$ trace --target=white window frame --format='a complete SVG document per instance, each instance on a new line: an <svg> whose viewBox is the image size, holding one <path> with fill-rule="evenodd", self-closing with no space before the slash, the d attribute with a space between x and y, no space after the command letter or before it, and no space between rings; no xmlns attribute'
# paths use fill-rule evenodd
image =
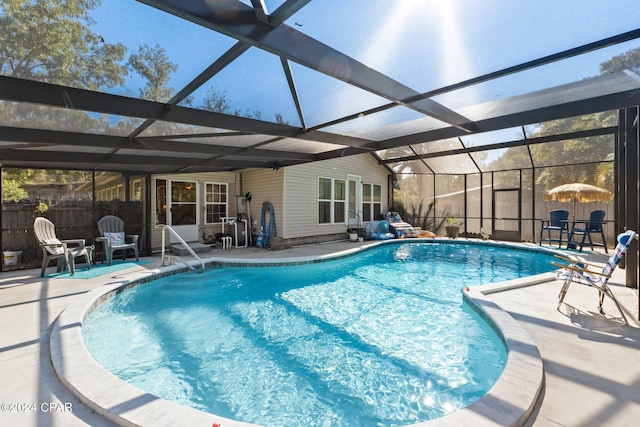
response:
<svg viewBox="0 0 640 427"><path fill-rule="evenodd" d="M375 221L380 219L376 218L374 214L376 205L379 207L378 212L382 212L382 184L367 183L363 183L362 206L363 218L364 216L364 212L368 210L370 221ZM377 202L374 198L375 191L374 189L375 187L379 188L380 198ZM365 191L365 186L369 186L370 192L368 195ZM369 200L366 200L367 196L369 197Z"/></svg>
<svg viewBox="0 0 640 427"><path fill-rule="evenodd" d="M142 180L140 179L135 179L137 180L132 180L130 184L131 190L131 201L141 201L142 199L142 190L143 192L142 184Z"/></svg>
<svg viewBox="0 0 640 427"><path fill-rule="evenodd" d="M346 221L349 228L356 228L362 226L362 180L361 176L348 174L346 183L347 187L347 217Z"/></svg>
<svg viewBox="0 0 640 427"><path fill-rule="evenodd" d="M220 224L223 222L222 218L229 216L229 184L225 182L204 181L204 186L204 224L207 225ZM225 215L220 216L220 221L214 222L208 222L207 208L210 206L220 206L224 205L224 209ZM222 192L218 193L213 192L209 193L208 188L210 185L213 186L217 185L224 186L224 192L225 200L224 202L216 201L208 201L208 194L223 194Z"/></svg>
<svg viewBox="0 0 640 427"><path fill-rule="evenodd" d="M317 224L322 226L323 225L346 224L347 218L347 210L348 198L347 191L348 191L346 179L335 178L323 176L319 176L317 182L316 190L317 192ZM320 184L320 180L329 180L331 183L331 191L330 198L320 198L320 194L319 190ZM330 222L320 222L320 202L330 203ZM336 182L341 182L344 187L344 199L336 199ZM343 207L343 221L336 221L336 203L342 203Z"/></svg>
<svg viewBox="0 0 640 427"><path fill-rule="evenodd" d="M126 199L125 195L125 191L124 184L120 184L116 186L115 191L116 193L115 198L118 200L124 201Z"/></svg>

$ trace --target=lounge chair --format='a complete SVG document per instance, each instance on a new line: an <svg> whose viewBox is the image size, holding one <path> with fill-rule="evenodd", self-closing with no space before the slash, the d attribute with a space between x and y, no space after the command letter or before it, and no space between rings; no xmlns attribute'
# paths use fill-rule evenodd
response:
<svg viewBox="0 0 640 427"><path fill-rule="evenodd" d="M91 269L92 256L93 246L85 246L85 239L60 240L56 237L55 226L52 222L45 218L41 217L37 217L34 222L34 232L43 253L43 260L41 270L41 277L45 277L46 268L51 260L57 259L57 273L67 269L70 275L75 275L75 258L83 256L89 269Z"/></svg>
<svg viewBox="0 0 640 427"><path fill-rule="evenodd" d="M605 253L608 253L604 231L603 227L605 215L605 211L601 210L597 210L590 213L590 219L587 221L573 221L571 228L569 231L567 248L573 245L578 246L580 252L582 251L585 243L585 239L588 237L590 247L592 251L596 245L604 247ZM591 236L592 233L600 235L602 243L594 243ZM581 242L578 244L573 242L573 238L575 235L582 236Z"/></svg>
<svg viewBox="0 0 640 427"><path fill-rule="evenodd" d="M125 235L124 228L124 220L112 215L107 215L99 220L97 224L100 236L96 238L96 242L101 242L103 246L103 256L106 255L107 265L112 265L114 251L123 250L123 260L126 259L127 249L132 249L135 255L136 261L139 261L138 240L140 235Z"/></svg>
<svg viewBox="0 0 640 427"><path fill-rule="evenodd" d="M559 273L558 277L565 280L559 294L559 299L557 309L559 310L571 283L577 283L597 288L599 293L598 304L598 312L604 315L604 311L602 307L605 296L609 297L614 303L621 314L625 322L628 322L618 302L607 283L616 267L620 262L633 238L639 238L636 232L629 230L618 235L617 239L618 243L614 251L601 272L590 270L589 267L596 267L595 265L581 261L576 261L562 257L565 261L570 261L568 265L552 262L552 264L564 270Z"/></svg>
<svg viewBox="0 0 640 427"><path fill-rule="evenodd" d="M568 230L568 222L569 212L565 210L554 210L550 212L550 220L542 220L539 241L539 246L544 241L551 243L552 242L558 242L558 247L562 247L563 237L563 233ZM552 237L552 232L558 233L558 238ZM547 233L547 238L543 237L545 230Z"/></svg>

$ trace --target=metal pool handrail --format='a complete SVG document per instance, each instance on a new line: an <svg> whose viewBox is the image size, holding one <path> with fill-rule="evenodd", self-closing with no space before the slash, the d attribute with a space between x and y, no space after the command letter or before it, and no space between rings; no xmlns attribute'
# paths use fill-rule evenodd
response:
<svg viewBox="0 0 640 427"><path fill-rule="evenodd" d="M173 228L165 224L162 228L162 250L161 254L162 260L162 266L169 265L171 264L171 258L174 257L180 261L193 271L197 273L202 273L205 268L204 262L193 250L181 237ZM191 255L199 261L201 269L198 269L188 263L180 257L175 255L165 255L166 241L165 232L168 232L174 236L178 242L184 246ZM168 259L168 264L165 264L165 259Z"/></svg>

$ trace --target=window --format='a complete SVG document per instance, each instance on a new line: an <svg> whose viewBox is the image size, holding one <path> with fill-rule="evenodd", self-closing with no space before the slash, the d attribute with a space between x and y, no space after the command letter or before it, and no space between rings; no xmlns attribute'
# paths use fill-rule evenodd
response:
<svg viewBox="0 0 640 427"><path fill-rule="evenodd" d="M334 180L334 223L344 223L346 219L345 213L346 207L346 182L342 180Z"/></svg>
<svg viewBox="0 0 640 427"><path fill-rule="evenodd" d="M331 208L332 190L332 180L327 178L319 178L318 199L319 213L318 217L319 219L319 223L324 224L332 222Z"/></svg>
<svg viewBox="0 0 640 427"><path fill-rule="evenodd" d="M190 225L196 225L198 216L197 211L197 182L191 181L170 181L170 214L171 226Z"/></svg>
<svg viewBox="0 0 640 427"><path fill-rule="evenodd" d="M363 186L362 205L363 221L367 222L380 219L381 211L381 185L377 184L365 184Z"/></svg>
<svg viewBox="0 0 640 427"><path fill-rule="evenodd" d="M318 223L323 224L345 223L346 218L346 181L336 179L320 177L318 183Z"/></svg>
<svg viewBox="0 0 640 427"><path fill-rule="evenodd" d="M205 224L221 223L223 218L228 216L228 187L226 183L206 182L205 185Z"/></svg>
<svg viewBox="0 0 640 427"><path fill-rule="evenodd" d="M124 186L123 184L119 184L114 191L115 193L115 198L119 200L124 201L125 199Z"/></svg>
<svg viewBox="0 0 640 427"><path fill-rule="evenodd" d="M140 180L136 180L131 183L132 190L131 188L131 200L134 201L141 201L142 199L142 181Z"/></svg>

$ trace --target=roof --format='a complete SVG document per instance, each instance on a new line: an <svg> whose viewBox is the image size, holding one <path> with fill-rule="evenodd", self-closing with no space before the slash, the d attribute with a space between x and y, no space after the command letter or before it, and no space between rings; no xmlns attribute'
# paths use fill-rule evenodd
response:
<svg viewBox="0 0 640 427"><path fill-rule="evenodd" d="M506 26L523 7L492 1L486 11L502 9L502 15L477 17L475 26L462 11L452 17L445 5L428 12L402 1L393 6L384 1L367 2L367 8L354 16L353 5L334 1L242 1L120 0L106 3L91 16L99 25L115 15L118 7L134 8L138 16L122 16L122 20L136 19L143 28L122 34L99 28L108 37L122 37L123 43L141 39L147 45L163 40L170 58L186 71L178 73L183 83L173 88L170 99L155 100L133 95L136 87L91 89L46 78L16 76L3 66L0 81L0 160L3 166L163 173L219 171L278 167L369 152L382 163L421 159L421 155L393 157L388 150L528 125L551 120L640 105L640 78L629 70L604 74L582 71L585 61L599 66L603 59L639 46L640 30L622 5L603 14L598 1L581 2L582 15L572 16L569 4L551 3L530 20L539 20L540 26L522 29L533 33L531 39L516 40L493 30L489 36L490 24ZM456 36L470 44L475 32L488 34L484 44L503 49L493 60L474 54L474 50L450 52L425 46L420 21L453 19L460 25L442 28L445 48L462 50ZM193 104L209 90L231 90L245 103L229 111L211 111ZM180 52L210 36L217 48L199 50L198 65L179 59ZM398 64L371 58L360 52L369 44L387 47L378 51L392 57L399 50L408 51ZM386 39L398 38L397 45L374 33L375 25L386 28L393 24L394 33L386 33ZM574 26L559 27L564 31L543 39L544 31L563 22ZM230 72L241 83L236 87L220 76ZM460 72L452 67L463 59L473 66ZM434 64L453 70L437 79ZM372 23L371 15L382 10L389 14ZM171 31L171 39L160 39L158 31ZM441 53L442 57L420 59L432 51ZM272 103L276 118L259 113L268 110ZM463 145L453 155L473 151ZM560 79L553 72L557 69L567 70ZM326 28L328 19L335 19L335 27ZM276 96L276 81L284 82ZM178 46L172 57L171 42ZM592 22L600 22L596 32Z"/></svg>

